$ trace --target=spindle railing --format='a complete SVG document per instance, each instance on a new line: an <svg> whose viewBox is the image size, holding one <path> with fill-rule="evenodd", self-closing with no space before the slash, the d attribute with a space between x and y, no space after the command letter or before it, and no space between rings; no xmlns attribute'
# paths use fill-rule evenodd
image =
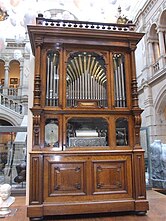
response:
<svg viewBox="0 0 166 221"><path fill-rule="evenodd" d="M24 106L21 104L11 99L10 99L6 96L2 94L0 94L0 105L4 106L4 107L8 108L13 111L22 115L24 114Z"/></svg>
<svg viewBox="0 0 166 221"><path fill-rule="evenodd" d="M60 19L56 20L54 19L50 19L44 18L42 14L39 14L37 18L36 19L36 24L39 25L57 27L69 28L86 29L100 30L117 31L134 31L135 25L130 22L126 23L126 24L108 23L93 22L87 21L69 20L64 20Z"/></svg>

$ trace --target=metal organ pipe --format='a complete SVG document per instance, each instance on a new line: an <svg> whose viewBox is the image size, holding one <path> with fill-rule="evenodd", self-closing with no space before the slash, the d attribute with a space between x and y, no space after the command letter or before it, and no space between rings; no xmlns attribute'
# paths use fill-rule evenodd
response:
<svg viewBox="0 0 166 221"><path fill-rule="evenodd" d="M126 106L126 102L125 91L125 87L124 74L123 67L123 63L122 61L120 68L121 66L121 71L122 85L122 102L123 102L122 106L125 107Z"/></svg>
<svg viewBox="0 0 166 221"><path fill-rule="evenodd" d="M49 105L49 80L50 74L49 69L50 59L51 58L47 57L47 76L46 74L47 78L47 85L46 98L46 105Z"/></svg>
<svg viewBox="0 0 166 221"><path fill-rule="evenodd" d="M122 92L121 79L121 73L120 66L118 66L118 77L119 91L119 107L122 107Z"/></svg>
<svg viewBox="0 0 166 221"><path fill-rule="evenodd" d="M56 82L57 84L56 79L56 66L54 66L53 69L53 106L57 105L56 104L56 89L57 87Z"/></svg>
<svg viewBox="0 0 166 221"><path fill-rule="evenodd" d="M115 89L116 95L115 100L116 98L116 106L119 107L119 91L118 78L118 73L116 68L115 71Z"/></svg>
<svg viewBox="0 0 166 221"><path fill-rule="evenodd" d="M58 104L59 83L58 66L58 54L54 53L51 50L47 55L47 71L46 88L47 86L46 95L46 105L51 106L57 106Z"/></svg>
<svg viewBox="0 0 166 221"><path fill-rule="evenodd" d="M90 75L90 99L93 99L93 92L92 94L93 90L93 76Z"/></svg>
<svg viewBox="0 0 166 221"><path fill-rule="evenodd" d="M124 71L123 66L124 65L122 55L114 55L114 79L115 85L114 83L115 87L115 97L116 107L125 107L126 105L125 86L125 75Z"/></svg>
<svg viewBox="0 0 166 221"><path fill-rule="evenodd" d="M73 106L77 105L77 101L78 99L85 100L90 100L88 99L96 100L98 101L98 105L103 105L104 106L106 98L106 84L104 83L107 79L106 78L106 74L104 70L105 70L97 59L98 59L97 54L96 57L86 52L81 53L76 53L76 56L74 56L70 59L68 64L67 67L67 73L68 77L70 80L67 85L68 89L68 99L71 100L71 104L68 100L68 105Z"/></svg>

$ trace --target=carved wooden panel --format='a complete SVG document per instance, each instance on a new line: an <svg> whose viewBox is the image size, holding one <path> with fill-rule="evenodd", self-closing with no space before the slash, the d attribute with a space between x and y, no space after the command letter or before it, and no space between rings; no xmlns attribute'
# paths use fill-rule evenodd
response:
<svg viewBox="0 0 166 221"><path fill-rule="evenodd" d="M33 120L33 146L38 146L40 143L40 115L38 114L39 115L34 115Z"/></svg>
<svg viewBox="0 0 166 221"><path fill-rule="evenodd" d="M42 169L43 159L42 155L31 155L30 164L31 162L30 173L30 204L40 204L42 201Z"/></svg>
<svg viewBox="0 0 166 221"><path fill-rule="evenodd" d="M48 158L46 158L45 161L45 183L46 197L52 197L60 195L62 196L67 195L85 195L86 193L85 172L85 166L84 162L60 162L52 161Z"/></svg>
<svg viewBox="0 0 166 221"><path fill-rule="evenodd" d="M135 162L134 166L135 182L135 189L136 187L135 191L136 199L144 199L146 198L146 194L145 177L145 170L144 166L145 166L144 162L144 158L143 154L144 154L141 150L139 153L139 151L134 154L134 162Z"/></svg>
<svg viewBox="0 0 166 221"><path fill-rule="evenodd" d="M94 162L93 166L94 168L94 194L103 194L109 193L107 194L120 193L127 193L128 191L128 187L130 182L127 178L127 173L130 173L130 170L132 168L128 168L129 170L127 170L127 162L126 160L122 161L124 160L115 161L111 160L113 161L99 162Z"/></svg>

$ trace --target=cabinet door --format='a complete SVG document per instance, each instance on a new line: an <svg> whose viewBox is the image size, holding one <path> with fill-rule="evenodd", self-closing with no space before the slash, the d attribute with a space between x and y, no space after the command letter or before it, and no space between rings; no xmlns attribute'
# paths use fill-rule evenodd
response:
<svg viewBox="0 0 166 221"><path fill-rule="evenodd" d="M127 173L130 173L130 171L128 171L127 172L126 167L128 163L126 160L117 161L113 160L109 160L111 161L103 161L97 162L99 161L93 162L94 179L93 194L97 194L114 193L127 193L128 191L127 189L130 182L130 180L126 179Z"/></svg>
<svg viewBox="0 0 166 221"><path fill-rule="evenodd" d="M101 200L105 197L105 200L124 198L132 198L131 160L131 156L102 156L86 155L81 155L77 156L73 155L67 155L59 154L54 156L45 156L44 161L44 201L47 202L78 201Z"/></svg>
<svg viewBox="0 0 166 221"><path fill-rule="evenodd" d="M75 158L71 157L71 158L59 156L51 156L49 157L45 157L44 162L44 178L45 176L44 185L44 197L45 201L51 201L56 197L65 197L79 196L86 195L87 190L86 187L87 180L86 173L86 162L82 160L80 160L75 157Z"/></svg>

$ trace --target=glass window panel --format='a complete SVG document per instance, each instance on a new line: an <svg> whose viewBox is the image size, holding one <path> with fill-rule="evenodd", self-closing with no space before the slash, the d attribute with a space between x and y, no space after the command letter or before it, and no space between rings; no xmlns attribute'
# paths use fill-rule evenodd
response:
<svg viewBox="0 0 166 221"><path fill-rule="evenodd" d="M47 119L45 123L45 146L48 147L58 147L59 145L59 132L58 134L59 129L58 131L59 124L57 119Z"/></svg>
<svg viewBox="0 0 166 221"><path fill-rule="evenodd" d="M103 146L108 146L108 124L106 120L102 118L73 118L69 120L67 124L67 138L66 136L67 142L67 147L84 147Z"/></svg>
<svg viewBox="0 0 166 221"><path fill-rule="evenodd" d="M6 183L10 184L12 187L12 192L14 193L25 194L26 182L26 157L27 141L26 136L27 138L27 132L22 132L18 131L16 132L10 132L0 133L0 185Z"/></svg>
<svg viewBox="0 0 166 221"><path fill-rule="evenodd" d="M118 118L116 121L116 145L119 146L124 146L128 145L128 120L125 118Z"/></svg>
<svg viewBox="0 0 166 221"><path fill-rule="evenodd" d="M126 107L127 103L126 98L126 91L125 68L125 57L124 55L119 53L120 54L115 54L113 55L114 79L114 93L115 107Z"/></svg>
<svg viewBox="0 0 166 221"><path fill-rule="evenodd" d="M47 52L47 72L46 77L47 75L46 82L46 105L49 106L58 106L59 98L59 52L57 51L55 52L51 50Z"/></svg>

